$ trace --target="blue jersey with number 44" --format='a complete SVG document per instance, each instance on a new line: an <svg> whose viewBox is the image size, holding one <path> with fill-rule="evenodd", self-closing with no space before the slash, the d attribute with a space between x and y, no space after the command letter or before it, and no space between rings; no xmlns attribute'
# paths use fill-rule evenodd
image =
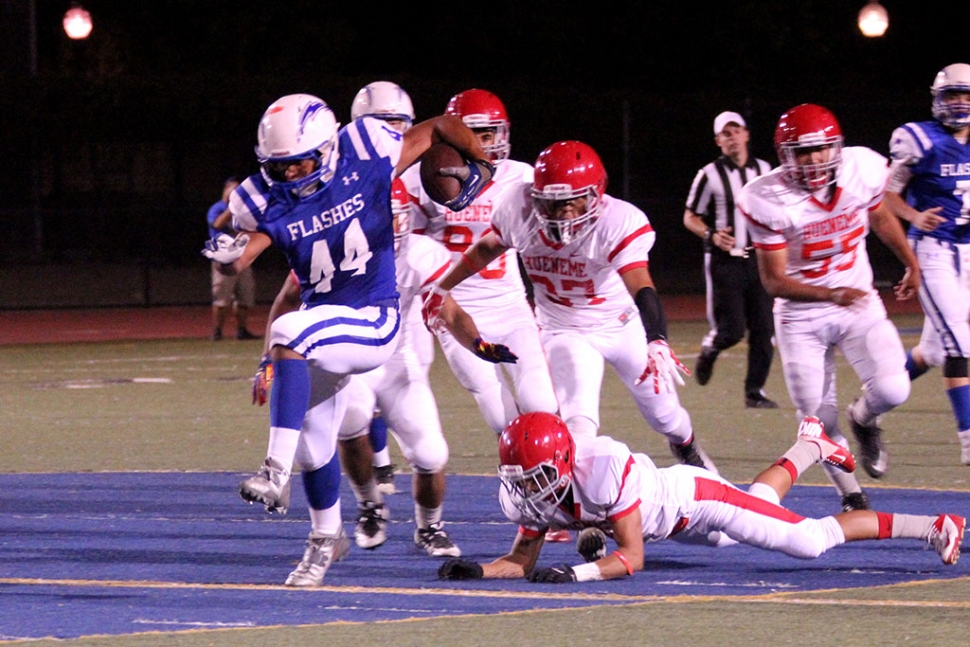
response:
<svg viewBox="0 0 970 647"><path fill-rule="evenodd" d="M300 282L302 301L309 307L326 304L344 305L356 308L388 304L397 298L392 214L390 200L393 171L400 157L402 135L378 120L365 118L350 123L339 131L338 160L334 176L325 188L305 198L297 198L279 187L269 185L260 173L250 176L232 194L230 202L235 228L266 233L284 254Z"/></svg>
<svg viewBox="0 0 970 647"><path fill-rule="evenodd" d="M936 206L943 207L940 215L947 219L932 232L922 232L913 227L909 229L910 238L928 236L955 243L970 243L970 144L960 143L943 125L936 121L906 123L893 132L890 145L892 158L906 165L913 174L905 188L905 198L912 207L921 212Z"/></svg>

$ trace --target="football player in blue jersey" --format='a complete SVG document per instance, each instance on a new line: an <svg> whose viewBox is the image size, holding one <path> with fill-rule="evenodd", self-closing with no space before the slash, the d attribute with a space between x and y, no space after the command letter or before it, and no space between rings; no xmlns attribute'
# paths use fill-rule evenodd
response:
<svg viewBox="0 0 970 647"><path fill-rule="evenodd" d="M301 465L312 527L303 560L284 582L289 586L319 586L329 566L347 553L350 545L342 526L339 502L340 465L336 453L337 433L346 408L346 375L366 372L381 365L395 350L400 322L396 284L391 189L392 181L434 143L446 142L461 151L467 164L440 170L461 180L461 192L446 205L458 211L470 203L492 176L493 168L473 132L456 117L442 116L424 121L401 133L380 120L364 117L341 129L329 105L308 93L282 96L267 108L258 126L256 153L262 170L247 179L229 197L235 230L243 232L235 239L223 235L207 242L202 254L219 263L227 274L239 273L272 244L282 252L299 281L303 308L274 320L269 339L275 380L270 399L270 435L267 457L258 473L240 484L242 498L264 504L269 511L285 512L289 502L290 473L295 463Z"/></svg>
<svg viewBox="0 0 970 647"><path fill-rule="evenodd" d="M963 464L970 465L970 378L967 373L970 352L970 176L970 64L956 63L945 67L938 73L932 87L934 120L906 123L893 132L890 145L892 160L891 180L884 198L897 215L912 224L908 235L921 267L923 279L919 291L919 297L925 316L920 343L907 354L907 369L913 380L931 367L943 365L944 386L956 420Z"/></svg>

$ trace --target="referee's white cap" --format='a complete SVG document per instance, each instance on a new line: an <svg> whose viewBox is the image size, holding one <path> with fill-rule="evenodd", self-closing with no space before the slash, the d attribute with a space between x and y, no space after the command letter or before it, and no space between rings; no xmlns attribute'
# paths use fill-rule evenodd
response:
<svg viewBox="0 0 970 647"><path fill-rule="evenodd" d="M730 111L726 111L718 114L714 121L714 131L715 135L720 134L728 124L733 122L742 127L747 127L744 118L738 113Z"/></svg>

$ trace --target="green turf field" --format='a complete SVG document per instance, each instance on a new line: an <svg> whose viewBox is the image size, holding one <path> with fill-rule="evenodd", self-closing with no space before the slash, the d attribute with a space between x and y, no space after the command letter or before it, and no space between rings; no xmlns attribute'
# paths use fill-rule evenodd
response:
<svg viewBox="0 0 970 647"><path fill-rule="evenodd" d="M258 362L260 342L185 341L0 346L2 432L0 436L0 472L138 471L143 470L254 471L265 452L268 409L250 405L248 381ZM355 625L220 631L58 641L87 645L301 645L326 643L407 645L448 644L496 645L515 635L517 644L721 645L838 643L856 645L963 641L970 607L970 578L947 582L758 598L685 597L623 607ZM785 391L777 356L767 391L784 406L775 412L743 408L742 385L746 348L742 345L720 356L711 382L704 388L691 381L679 393L692 418L697 436L727 478L744 484L791 445L798 421ZM937 370L914 383L910 400L883 420L890 457L890 472L877 484L860 472L862 487L896 486L966 490L970 504L970 468L961 465L954 425ZM456 384L439 353L431 373L451 456L449 471L476 474L494 473L495 437L484 425L471 397ZM663 438L648 428L621 386L608 370L603 392L601 433L619 438L663 465L673 463ZM706 325L698 322L672 324L673 348L690 367ZM843 361L839 363L840 401L846 404L858 393L858 381ZM895 322L903 331L917 328L920 319L908 316ZM813 469L801 482L824 484L824 473ZM917 341L913 334L903 334L907 349ZM400 453L392 446L395 464L402 465ZM242 504L228 497L225 505Z"/></svg>

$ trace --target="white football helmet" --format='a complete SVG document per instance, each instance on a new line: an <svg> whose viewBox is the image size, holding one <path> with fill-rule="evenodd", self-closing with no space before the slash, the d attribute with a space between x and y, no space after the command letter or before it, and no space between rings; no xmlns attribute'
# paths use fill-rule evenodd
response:
<svg viewBox="0 0 970 647"><path fill-rule="evenodd" d="M290 191L298 197L305 197L321 189L333 178L337 162L337 148L339 125L333 112L323 100L308 94L294 94L282 97L268 107L260 122L257 135L258 144L255 149L263 177L270 185ZM285 172L288 165L311 158L316 161L314 170L306 176L292 181L286 181Z"/></svg>
<svg viewBox="0 0 970 647"><path fill-rule="evenodd" d="M386 81L376 81L360 89L353 101L351 109L351 117L355 120L365 116L371 116L385 121L400 120L405 122L405 130L411 126L415 117L412 101L407 93L401 87L394 83Z"/></svg>
<svg viewBox="0 0 970 647"><path fill-rule="evenodd" d="M965 92L970 93L970 64L956 63L944 67L937 75L931 88L933 99L932 111L934 118L950 128L958 129L970 125L970 101L946 101L948 93L957 92Z"/></svg>

